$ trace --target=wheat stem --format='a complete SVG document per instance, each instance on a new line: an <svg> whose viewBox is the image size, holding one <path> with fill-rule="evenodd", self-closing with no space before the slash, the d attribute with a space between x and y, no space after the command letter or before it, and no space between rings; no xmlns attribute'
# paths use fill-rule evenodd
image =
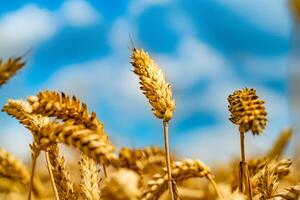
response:
<svg viewBox="0 0 300 200"><path fill-rule="evenodd" d="M240 143L241 157L241 161L239 167L239 175L240 173L239 182L239 191L242 192L243 192L244 175L244 170L245 160L245 156L244 139L244 132L240 132Z"/></svg>
<svg viewBox="0 0 300 200"><path fill-rule="evenodd" d="M33 183L34 174L36 166L37 155L34 153L32 155L32 167L30 177L29 187L28 198L26 199L31 200L31 195L32 191Z"/></svg>
<svg viewBox="0 0 300 200"><path fill-rule="evenodd" d="M107 179L108 176L108 172L107 167L104 163L103 165L103 168L104 174Z"/></svg>
<svg viewBox="0 0 300 200"><path fill-rule="evenodd" d="M168 122L164 121L163 123L164 131L164 140L166 156L167 171L168 177L168 183L170 195L172 200L175 200L174 195L173 187L172 182L172 175L171 168L170 153L169 149L168 132Z"/></svg>
<svg viewBox="0 0 300 200"><path fill-rule="evenodd" d="M219 189L215 181L211 175L212 174L208 174L207 177L210 182L212 185L215 191L219 198L223 199L223 195L221 194Z"/></svg>
<svg viewBox="0 0 300 200"><path fill-rule="evenodd" d="M59 197L58 192L56 187L54 178L52 170L52 166L50 162L49 153L47 152L45 152L45 159L46 157L47 166L49 173L51 181L52 186L54 191L56 200L59 200Z"/></svg>

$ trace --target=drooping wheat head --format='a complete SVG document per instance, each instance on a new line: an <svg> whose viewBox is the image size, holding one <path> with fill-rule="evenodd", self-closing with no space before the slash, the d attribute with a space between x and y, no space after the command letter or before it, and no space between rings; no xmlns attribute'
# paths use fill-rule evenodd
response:
<svg viewBox="0 0 300 200"><path fill-rule="evenodd" d="M103 133L103 127L104 129L103 123L98 120L95 113L93 112L89 114L86 103L81 103L75 96L71 97L62 92L60 93L53 91L41 91L35 96L28 96L27 101L32 105L32 113L37 114L41 114L45 116L54 117L66 121L72 119L78 123L84 125L88 128L95 130L99 130L100 133Z"/></svg>
<svg viewBox="0 0 300 200"><path fill-rule="evenodd" d="M207 177L211 175L210 169L202 163L202 162L198 160L194 160L186 159L187 160L173 162L174 163L172 167L172 177L175 182L179 182L190 178L200 178L204 177L209 178ZM168 186L168 178L166 173L161 173L163 174L158 174L154 175L152 179L148 181L145 187L144 188L142 196L142 200L148 200L159 199L160 196L167 190Z"/></svg>

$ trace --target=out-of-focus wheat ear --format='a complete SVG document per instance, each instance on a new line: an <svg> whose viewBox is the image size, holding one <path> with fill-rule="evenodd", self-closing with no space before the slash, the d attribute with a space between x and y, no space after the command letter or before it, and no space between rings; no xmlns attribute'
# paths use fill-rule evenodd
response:
<svg viewBox="0 0 300 200"><path fill-rule="evenodd" d="M28 185L29 181L29 177L30 177L28 169L17 159L10 153L5 150L2 148L0 148L0 176L5 177L11 180L18 181L22 184L26 186Z"/></svg>
<svg viewBox="0 0 300 200"><path fill-rule="evenodd" d="M80 167L81 177L81 181L80 186L82 195L84 199L93 200L100 200L101 191L100 190L99 185L101 180L99 174L99 169L97 169L96 163L91 159L85 155L83 153L81 156Z"/></svg>
<svg viewBox="0 0 300 200"><path fill-rule="evenodd" d="M54 178L55 183L60 200L73 200L78 199L76 194L75 194L72 181L70 179L70 175L66 169L64 157L59 156L59 149L57 144L53 144L48 147L49 159L52 166L52 170Z"/></svg>
<svg viewBox="0 0 300 200"><path fill-rule="evenodd" d="M98 120L96 115L93 111L90 115L87 108L87 106L85 103L81 103L75 96L71 97L62 92L50 91L41 91L35 96L30 96L26 99L32 107L32 113L36 114L40 114L51 117L56 117L64 121L70 120L71 119L75 121L79 124L85 125L86 127L96 131L99 130L99 133L104 133L103 131L104 127L103 123Z"/></svg>
<svg viewBox="0 0 300 200"><path fill-rule="evenodd" d="M101 199L104 200L139 200L140 198L140 191L138 187L139 183L139 177L134 171L123 169L118 169L120 170L110 173L109 175L104 181L102 190Z"/></svg>
<svg viewBox="0 0 300 200"><path fill-rule="evenodd" d="M210 180L211 173L209 168L200 161L198 160L194 160L186 159L188 160L178 161L173 163L172 168L172 176L175 182L180 182L187 179L192 178L206 178ZM167 190L168 186L168 177L165 168L165 173L161 173L154 175L152 179L148 181L146 185L144 187L142 195L142 200L146 200L159 199L160 196Z"/></svg>
<svg viewBox="0 0 300 200"><path fill-rule="evenodd" d="M288 192L282 194L278 194L274 196L278 196L282 197L283 200L298 200L300 197L300 182L297 183L299 184L292 186L290 186L284 189Z"/></svg>
<svg viewBox="0 0 300 200"><path fill-rule="evenodd" d="M2 86L4 84L13 76L25 65L25 63L22 59L22 57L17 57L15 58L9 58L5 63L4 61L0 59L0 86Z"/></svg>
<svg viewBox="0 0 300 200"><path fill-rule="evenodd" d="M276 193L279 185L278 177L274 172L269 170L268 166L267 164L263 170L262 174L258 179L257 191L260 193L260 197L263 199L269 199L273 197Z"/></svg>
<svg viewBox="0 0 300 200"><path fill-rule="evenodd" d="M132 149L125 147L121 148L119 152L119 156L118 161L114 163L114 167L119 168L127 168L135 171L140 174L149 166L158 165L162 167L165 167L165 153L162 149L158 147L150 146L151 147L146 147L142 149ZM154 170L153 167L152 170Z"/></svg>
<svg viewBox="0 0 300 200"><path fill-rule="evenodd" d="M277 158L281 156L288 145L292 136L292 130L290 127L289 129L283 130L277 138L272 147L268 152L266 156L269 160L273 159L277 157Z"/></svg>
<svg viewBox="0 0 300 200"><path fill-rule="evenodd" d="M36 115L32 113L32 107L28 102L21 100L17 100L9 99L2 109L2 112L5 112L9 115L15 118L23 125L29 130L31 131L33 135L37 134L38 131L39 133L39 128L49 123L50 123L50 119L47 117L40 115Z"/></svg>

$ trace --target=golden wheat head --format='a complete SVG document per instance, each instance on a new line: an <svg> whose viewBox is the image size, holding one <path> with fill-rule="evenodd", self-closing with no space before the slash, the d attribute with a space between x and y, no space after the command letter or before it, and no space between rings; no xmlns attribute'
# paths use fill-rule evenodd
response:
<svg viewBox="0 0 300 200"><path fill-rule="evenodd" d="M266 117L267 113L265 110L264 101L260 100L256 94L256 90L252 89L245 88L245 89L235 91L233 94L229 95L228 100L229 104L228 108L231 113L230 120L233 123L239 126L240 132L246 132L251 130L253 134L260 134L264 129L267 123Z"/></svg>
<svg viewBox="0 0 300 200"><path fill-rule="evenodd" d="M142 49L140 50L133 48L131 58L131 63L134 67L133 72L139 76L140 83L141 87L140 87L144 94L147 98L152 107L152 111L156 117L162 119L167 122L172 118L175 105L175 101L172 97L172 92L170 83L166 82L165 77L162 71L155 62L149 55L149 54Z"/></svg>

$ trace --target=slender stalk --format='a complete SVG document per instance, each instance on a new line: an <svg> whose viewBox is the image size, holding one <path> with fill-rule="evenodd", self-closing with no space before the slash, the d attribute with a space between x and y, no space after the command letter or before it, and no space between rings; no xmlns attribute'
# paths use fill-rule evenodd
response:
<svg viewBox="0 0 300 200"><path fill-rule="evenodd" d="M45 155L45 156L47 164L48 171L50 176L51 182L55 195L56 200L59 200L59 197L58 192L56 187L54 178L52 170L52 166L50 162L49 154L46 150Z"/></svg>
<svg viewBox="0 0 300 200"><path fill-rule="evenodd" d="M29 189L28 198L26 199L31 200L31 196L32 192L33 182L34 174L36 166L37 154L36 156L33 152L32 159L32 165L30 179L29 185Z"/></svg>
<svg viewBox="0 0 300 200"><path fill-rule="evenodd" d="M243 192L243 187L245 172L244 170L245 166L244 168L245 162L245 156L244 139L244 132L240 132L240 142L241 156L241 160L239 166L239 191L242 192Z"/></svg>
<svg viewBox="0 0 300 200"><path fill-rule="evenodd" d="M174 195L173 187L172 182L171 164L170 159L169 142L168 139L168 122L164 121L163 123L164 131L164 141L166 156L167 171L168 177L168 185L171 198L171 200L175 200Z"/></svg>
<svg viewBox="0 0 300 200"><path fill-rule="evenodd" d="M252 197L252 191L250 179L250 175L247 163L245 163L244 166L245 177L246 183L247 191L249 198L249 200L250 200L254 199Z"/></svg>
<svg viewBox="0 0 300 200"><path fill-rule="evenodd" d="M104 164L103 163L103 168L105 177L107 178L108 176L107 166Z"/></svg>
<svg viewBox="0 0 300 200"><path fill-rule="evenodd" d="M212 185L215 191L219 198L223 199L223 195L221 194L217 185L215 181L211 175L208 175L207 177L210 182Z"/></svg>

